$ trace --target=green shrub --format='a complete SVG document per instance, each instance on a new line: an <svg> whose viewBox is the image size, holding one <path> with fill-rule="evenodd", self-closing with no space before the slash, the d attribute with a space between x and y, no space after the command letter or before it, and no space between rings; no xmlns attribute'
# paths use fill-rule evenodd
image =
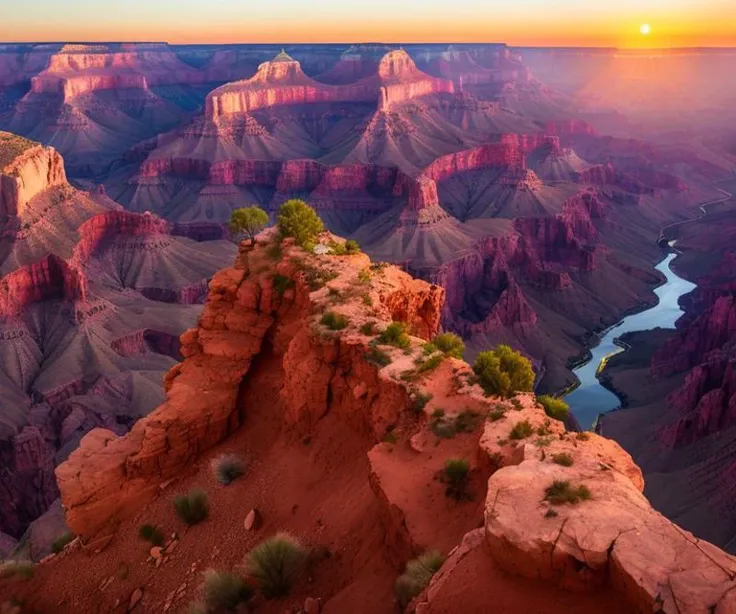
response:
<svg viewBox="0 0 736 614"><path fill-rule="evenodd" d="M330 311L325 313L321 319L321 324L333 331L343 330L348 326L349 322L348 318L335 312Z"/></svg>
<svg viewBox="0 0 736 614"><path fill-rule="evenodd" d="M372 275L370 269L371 268L367 268L360 271L359 270L358 276L358 280L362 283L366 283L370 281L372 277Z"/></svg>
<svg viewBox="0 0 736 614"><path fill-rule="evenodd" d="M462 359L465 349L464 343L460 337L452 333L444 333L434 337L431 343L446 356Z"/></svg>
<svg viewBox="0 0 736 614"><path fill-rule="evenodd" d="M244 207L232 211L229 223L230 230L236 235L245 234L250 238L252 243L255 243L255 236L267 226L269 222L269 216L264 210L256 206Z"/></svg>
<svg viewBox="0 0 736 614"><path fill-rule="evenodd" d="M319 234L324 230L323 224L316 211L303 201L296 199L292 199L287 201L281 205L277 217L277 222L280 233L285 237L294 237L298 246L303 246L309 242L314 242Z"/></svg>
<svg viewBox="0 0 736 614"><path fill-rule="evenodd" d="M454 437L457 431L454 420L449 420L441 416L439 417L434 417L430 423L430 430L438 437L448 439Z"/></svg>
<svg viewBox="0 0 736 614"><path fill-rule="evenodd" d="M26 580L32 578L34 574L34 564L30 561L10 561L8 562L0 563L0 579L11 578L21 578Z"/></svg>
<svg viewBox="0 0 736 614"><path fill-rule="evenodd" d="M164 544L165 538L163 534L155 525L149 524L144 524L139 529L138 535L140 539L150 542L153 546L161 546Z"/></svg>
<svg viewBox="0 0 736 614"><path fill-rule="evenodd" d="M563 466L568 467L572 466L574 462L573 458L570 454L566 453L555 454L552 458L554 463Z"/></svg>
<svg viewBox="0 0 736 614"><path fill-rule="evenodd" d="M279 296L283 296L286 291L294 286L294 281L288 277L281 275L275 275L272 282L275 290Z"/></svg>
<svg viewBox="0 0 736 614"><path fill-rule="evenodd" d="M520 440L528 437L532 435L533 431L533 427L527 419L523 421L517 422L511 430L509 436L510 439L515 440Z"/></svg>
<svg viewBox="0 0 736 614"><path fill-rule="evenodd" d="M580 432L576 434L576 439L577 439L581 441L587 441L591 438L588 432Z"/></svg>
<svg viewBox="0 0 736 614"><path fill-rule="evenodd" d="M278 239L277 238L276 242L267 248L266 253L271 260L278 261L282 259L283 255L282 249Z"/></svg>
<svg viewBox="0 0 736 614"><path fill-rule="evenodd" d="M545 489L545 499L554 505L559 505L567 503L575 505L580 502L591 498L591 494L588 488L584 484L577 487L572 487L569 481L565 481L555 480L550 486Z"/></svg>
<svg viewBox="0 0 736 614"><path fill-rule="evenodd" d="M563 421L569 416L569 405L561 399L546 395L542 395L537 398L537 400L544 409L547 415L552 418L558 420Z"/></svg>
<svg viewBox="0 0 736 614"><path fill-rule="evenodd" d="M257 582L264 596L268 598L278 597L288 594L305 567L308 557L308 551L297 539L285 533L280 533L260 543L247 554L246 561L248 572Z"/></svg>
<svg viewBox="0 0 736 614"><path fill-rule="evenodd" d="M382 367L389 365L392 361L389 355L385 352L376 347L371 347L366 354L366 360L370 363Z"/></svg>
<svg viewBox="0 0 736 614"><path fill-rule="evenodd" d="M489 412L488 417L490 421L494 422L500 420L505 416L505 411L502 409L494 409Z"/></svg>
<svg viewBox="0 0 736 614"><path fill-rule="evenodd" d="M428 393L426 394L420 392L416 392L414 400L414 411L417 413L421 413L429 402L431 401L432 395Z"/></svg>
<svg viewBox="0 0 736 614"><path fill-rule="evenodd" d="M434 344L430 342L423 345L423 351L424 355L428 356L438 351L438 349Z"/></svg>
<svg viewBox="0 0 736 614"><path fill-rule="evenodd" d="M457 500L467 497L467 489L469 474L469 463L466 459L458 458L452 458L445 461L443 474L447 483L446 496L451 497Z"/></svg>
<svg viewBox="0 0 736 614"><path fill-rule="evenodd" d="M473 366L473 370L478 378L478 382L487 394L505 397L510 397L515 393L521 391L531 391L534 383L534 373L530 361L507 345L501 345L493 350L481 352L478 356Z"/></svg>
<svg viewBox="0 0 736 614"><path fill-rule="evenodd" d="M305 280L311 291L315 291L320 289L326 285L330 281L336 278L338 274L320 267L311 266L307 266L303 269Z"/></svg>
<svg viewBox="0 0 736 614"><path fill-rule="evenodd" d="M455 421L455 427L458 432L464 432L468 433L472 432L477 428L480 421L480 415L476 412L472 410L465 410L456 416Z"/></svg>
<svg viewBox="0 0 736 614"><path fill-rule="evenodd" d="M360 253L361 250L358 242L352 239L348 239L344 244L344 248L347 254L355 254Z"/></svg>
<svg viewBox="0 0 736 614"><path fill-rule="evenodd" d="M370 336L374 336L376 332L375 323L374 321L369 321L365 323L360 327L360 331L363 335Z"/></svg>
<svg viewBox="0 0 736 614"><path fill-rule="evenodd" d="M63 551L66 546L73 540L75 536L73 532L69 531L65 531L64 533L55 539L52 543L52 551L57 554Z"/></svg>
<svg viewBox="0 0 736 614"><path fill-rule="evenodd" d="M252 598L254 591L245 581L242 577L232 573L220 572L211 569L204 572L203 603L206 614L219 614L227 612L234 612L241 604L245 604Z"/></svg>
<svg viewBox="0 0 736 614"><path fill-rule="evenodd" d="M378 336L378 341L380 344L393 346L398 348L405 349L410 346L410 339L406 331L406 325L401 322L393 322Z"/></svg>
<svg viewBox="0 0 736 614"><path fill-rule="evenodd" d="M435 369L442 363L444 359L444 355L438 354L439 355L432 356L424 361L418 366L417 371L421 373L427 372Z"/></svg>
<svg viewBox="0 0 736 614"><path fill-rule="evenodd" d="M195 525L205 520L209 514L209 506L207 494L202 489L194 488L185 495L180 495L175 498L173 504L177 514L182 521L189 525Z"/></svg>
<svg viewBox="0 0 736 614"><path fill-rule="evenodd" d="M411 601L415 597L420 594L429 583L434 574L440 569L445 560L444 556L436 552L427 552L419 557L408 562L404 573L397 580L395 584L395 589L398 601L402 609L406 607Z"/></svg>
<svg viewBox="0 0 736 614"><path fill-rule="evenodd" d="M523 405L519 399L517 398L513 398L512 400L511 398L511 403L514 410L519 411L523 409Z"/></svg>
<svg viewBox="0 0 736 614"><path fill-rule="evenodd" d="M364 294L362 297L362 301L364 305L368 306L372 306L373 304L373 300L370 294Z"/></svg>
<svg viewBox="0 0 736 614"><path fill-rule="evenodd" d="M224 485L228 485L244 474L246 469L244 460L235 454L224 454L214 459L211 464L214 475L219 482Z"/></svg>

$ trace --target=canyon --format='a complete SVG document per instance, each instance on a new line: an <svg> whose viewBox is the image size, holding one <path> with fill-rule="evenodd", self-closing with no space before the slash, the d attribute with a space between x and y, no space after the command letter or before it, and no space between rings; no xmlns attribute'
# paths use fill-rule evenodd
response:
<svg viewBox="0 0 736 614"><path fill-rule="evenodd" d="M0 558L21 552L38 560L67 526L84 537L84 554L73 552L55 562L62 568L104 543L120 527L111 547L116 554L99 553L109 576L114 557L137 557L134 541L119 537L143 508L166 519L165 491L206 479L206 457L239 441L238 445L258 447L248 432L250 406L281 411L278 423L268 424L259 408L260 453L274 458L322 428L314 459L368 509L365 516L350 513L324 488L319 494L346 515L330 517L346 531L349 523L366 531L335 582L319 584L333 612L351 603L370 583L363 574L371 555L381 559L377 611L392 599L389 577L436 532L446 554L458 547L416 611L450 611L462 574L487 570L494 586L520 608L513 595L531 590L519 579L502 581L499 569L571 588L604 586L620 609L646 610L658 595L631 586L636 566L625 539L593 544L599 563L577 570L580 561L544 562L514 539L548 539L514 533L506 515L519 501L504 496L504 479L532 482L549 474L527 445L500 472L487 461L508 450L491 448L486 433L440 443L478 458L473 486L483 491L456 519L446 505L441 515L450 527L445 533L415 509L401 510L403 485L391 473L419 475L411 489L440 469L437 455L412 457L425 436L427 416L412 417L405 425L409 397L405 387L361 359L354 343L322 346L310 337L307 312L315 301L288 262L274 264L299 290L276 296L259 274L253 284L241 278L250 258L242 245L235 270L220 271L238 251L226 226L233 208L260 205L274 219L280 204L299 197L315 208L329 231L356 241L374 263L397 264L416 281L390 269L392 291L378 289L373 298L382 319L405 319L419 338L453 330L465 339L468 359L503 342L521 351L533 362L537 393L559 393L576 385L572 368L596 336L626 315L654 303L661 277L653 268L667 253L666 240L677 238L675 263L699 288L683 299L686 313L675 332L658 330L633 335L632 351L612 359L603 376L628 406L599 420L601 432L623 446L593 437L580 453L581 467L598 453L634 485L605 486L607 512L664 535L697 570L697 538L674 536L680 531L656 512L733 554L734 530L730 467L733 465L734 394L733 211L725 206L693 224L673 226L698 215L701 204L718 198L736 169L728 51L642 56L583 50L511 49L505 45L169 45L164 43L0 45ZM544 588L575 612L603 608L601 600ZM400 426L410 444L388 449L380 443L388 426ZM703 603L729 611L722 591L692 597L697 610ZM487 492L500 493L498 524L479 503ZM304 390L308 364L330 382ZM343 473L317 455L350 456ZM525 398L524 416L540 418L533 397ZM696 72L698 86L687 90L682 74ZM123 600L134 585L122 583L114 598ZM326 510L315 498L293 504ZM664 582L680 602L678 580ZM575 436L555 431L565 449ZM299 517L294 530L308 532L307 519ZM367 391L352 400L344 386ZM276 466L293 473L291 456ZM288 515L276 505L275 527ZM648 85L640 92L638 75L648 74ZM224 563L234 564L236 548L229 549ZM348 470L366 478L351 485ZM486 408L476 391L466 398Z"/></svg>
<svg viewBox="0 0 736 614"><path fill-rule="evenodd" d="M3 228L0 292L0 332L2 359L0 386L5 404L0 419L0 453L2 457L0 523L5 553L20 540L36 552L48 549L49 543L33 543L31 525L43 516L59 496L53 473L56 464L67 457L87 431L102 424L121 434L161 400L160 378L179 356L178 334L195 320L211 274L233 257L234 249L220 226L173 224L152 216L127 212L100 192L92 194L74 189L67 181L61 156L53 149L6 133L0 133Z"/></svg>

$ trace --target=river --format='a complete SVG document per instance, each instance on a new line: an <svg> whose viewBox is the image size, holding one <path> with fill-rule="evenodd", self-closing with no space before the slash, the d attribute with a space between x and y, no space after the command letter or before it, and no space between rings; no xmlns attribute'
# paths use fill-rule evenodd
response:
<svg viewBox="0 0 736 614"><path fill-rule="evenodd" d="M597 345L590 349L592 355L590 360L573 371L580 381L580 385L566 396L565 400L570 406L571 411L578 421L582 429L591 429L599 414L618 408L621 404L620 398L599 383L597 373L603 361L612 355L625 350L615 344L615 340L625 333L659 328L673 328L676 321L683 313L678 303L679 297L693 290L696 285L676 275L670 268L670 264L677 254L671 253L655 267L666 277L666 282L654 291L659 300L656 305L646 310L627 317L603 333Z"/></svg>

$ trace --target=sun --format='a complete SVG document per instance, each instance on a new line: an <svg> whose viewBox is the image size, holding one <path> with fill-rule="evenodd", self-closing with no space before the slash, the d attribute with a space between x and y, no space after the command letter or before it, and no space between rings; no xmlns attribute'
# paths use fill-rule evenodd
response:
<svg viewBox="0 0 736 614"><path fill-rule="evenodd" d="M651 29L650 25L645 23L646 24L641 24L640 29L640 33L645 36L649 35L651 33Z"/></svg>

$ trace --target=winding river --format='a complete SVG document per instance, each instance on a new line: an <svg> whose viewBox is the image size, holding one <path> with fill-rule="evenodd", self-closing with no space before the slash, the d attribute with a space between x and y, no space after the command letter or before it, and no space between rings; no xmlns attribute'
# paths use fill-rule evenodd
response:
<svg viewBox="0 0 736 614"><path fill-rule="evenodd" d="M621 404L619 398L600 383L597 377L598 371L609 357L625 350L617 344L617 339L625 333L659 328L674 328L675 322L683 313L678 303L679 297L693 290L696 285L676 275L670 268L670 264L677 254L671 253L655 267L666 277L666 282L654 291L659 300L656 305L644 311L628 316L616 325L603 332L597 345L590 349L591 355L590 360L573 371L581 384L564 398L578 421L582 429L591 429L599 414L618 408Z"/></svg>

